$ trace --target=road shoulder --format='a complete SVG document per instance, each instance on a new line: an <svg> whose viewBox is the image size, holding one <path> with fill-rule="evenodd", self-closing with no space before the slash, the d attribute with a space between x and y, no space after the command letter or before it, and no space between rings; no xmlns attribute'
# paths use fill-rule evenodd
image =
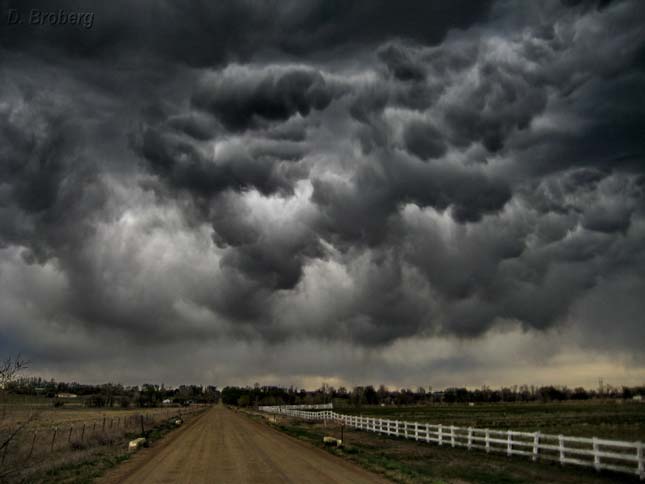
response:
<svg viewBox="0 0 645 484"><path fill-rule="evenodd" d="M138 451L125 461L117 466L109 470L102 476L94 481L97 484L112 484L119 483L125 480L157 455L161 451L171 445L183 434L192 428L212 410L209 409L191 418L182 426L166 435L162 438L152 443L149 447L145 447Z"/></svg>

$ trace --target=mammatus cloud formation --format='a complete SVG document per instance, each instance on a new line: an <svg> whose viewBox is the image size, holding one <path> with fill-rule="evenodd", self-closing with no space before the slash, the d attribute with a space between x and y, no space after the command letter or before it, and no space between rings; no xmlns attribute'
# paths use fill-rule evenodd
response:
<svg viewBox="0 0 645 484"><path fill-rule="evenodd" d="M594 384L598 377L618 383L641 383L645 375L644 353L645 275L645 10L639 1L591 2L366 2L295 1L282 3L239 1L192 4L144 1L81 6L72 1L56 1L56 9L94 11L93 28L70 25L8 25L7 11L53 10L49 2L7 2L0 37L0 352L26 354L37 371L56 377L98 380L228 383L337 384L464 385L523 383Z"/></svg>

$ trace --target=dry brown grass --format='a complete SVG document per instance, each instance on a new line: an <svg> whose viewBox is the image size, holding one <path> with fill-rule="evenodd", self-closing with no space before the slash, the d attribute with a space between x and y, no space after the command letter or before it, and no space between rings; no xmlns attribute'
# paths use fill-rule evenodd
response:
<svg viewBox="0 0 645 484"><path fill-rule="evenodd" d="M50 408L44 409L15 406L4 408L3 418L0 424L0 443L4 442L19 428L20 430L4 448L0 448L0 482L11 481L19 482L26 470L51 469L77 462L84 462L98 454L111 454L108 450L113 447L125 449L128 440L142 434L142 429L147 432L181 413L183 417L196 412L201 408L119 409L81 409Z"/></svg>
<svg viewBox="0 0 645 484"><path fill-rule="evenodd" d="M0 429L12 427L31 418L30 428L35 428L56 426L82 423L83 422L102 421L103 418L112 419L124 418L142 413L162 415L172 413L177 413L178 408L153 408L149 409L133 408L124 409L116 408L86 408L79 406L72 406L56 408L52 406L32 405L18 405L14 404L4 405L0 404Z"/></svg>

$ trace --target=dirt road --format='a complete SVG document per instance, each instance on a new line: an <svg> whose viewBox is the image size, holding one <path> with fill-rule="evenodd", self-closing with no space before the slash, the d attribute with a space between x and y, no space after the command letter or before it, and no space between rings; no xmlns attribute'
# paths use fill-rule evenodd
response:
<svg viewBox="0 0 645 484"><path fill-rule="evenodd" d="M153 448L145 450L100 481L107 483L225 483L383 483L387 481L324 451L294 439L238 413L222 407L215 407L175 434L172 434Z"/></svg>

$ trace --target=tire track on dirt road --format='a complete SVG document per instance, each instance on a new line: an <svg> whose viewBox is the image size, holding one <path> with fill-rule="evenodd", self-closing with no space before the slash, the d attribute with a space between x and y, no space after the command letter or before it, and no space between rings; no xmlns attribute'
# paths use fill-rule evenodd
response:
<svg viewBox="0 0 645 484"><path fill-rule="evenodd" d="M236 483L308 483L312 484L325 483L384 483L388 481L336 456L293 438L231 410L218 406L211 409L181 430L167 442L147 450L147 455L137 456L106 475L100 482L107 484L120 483L132 484L137 483Z"/></svg>

